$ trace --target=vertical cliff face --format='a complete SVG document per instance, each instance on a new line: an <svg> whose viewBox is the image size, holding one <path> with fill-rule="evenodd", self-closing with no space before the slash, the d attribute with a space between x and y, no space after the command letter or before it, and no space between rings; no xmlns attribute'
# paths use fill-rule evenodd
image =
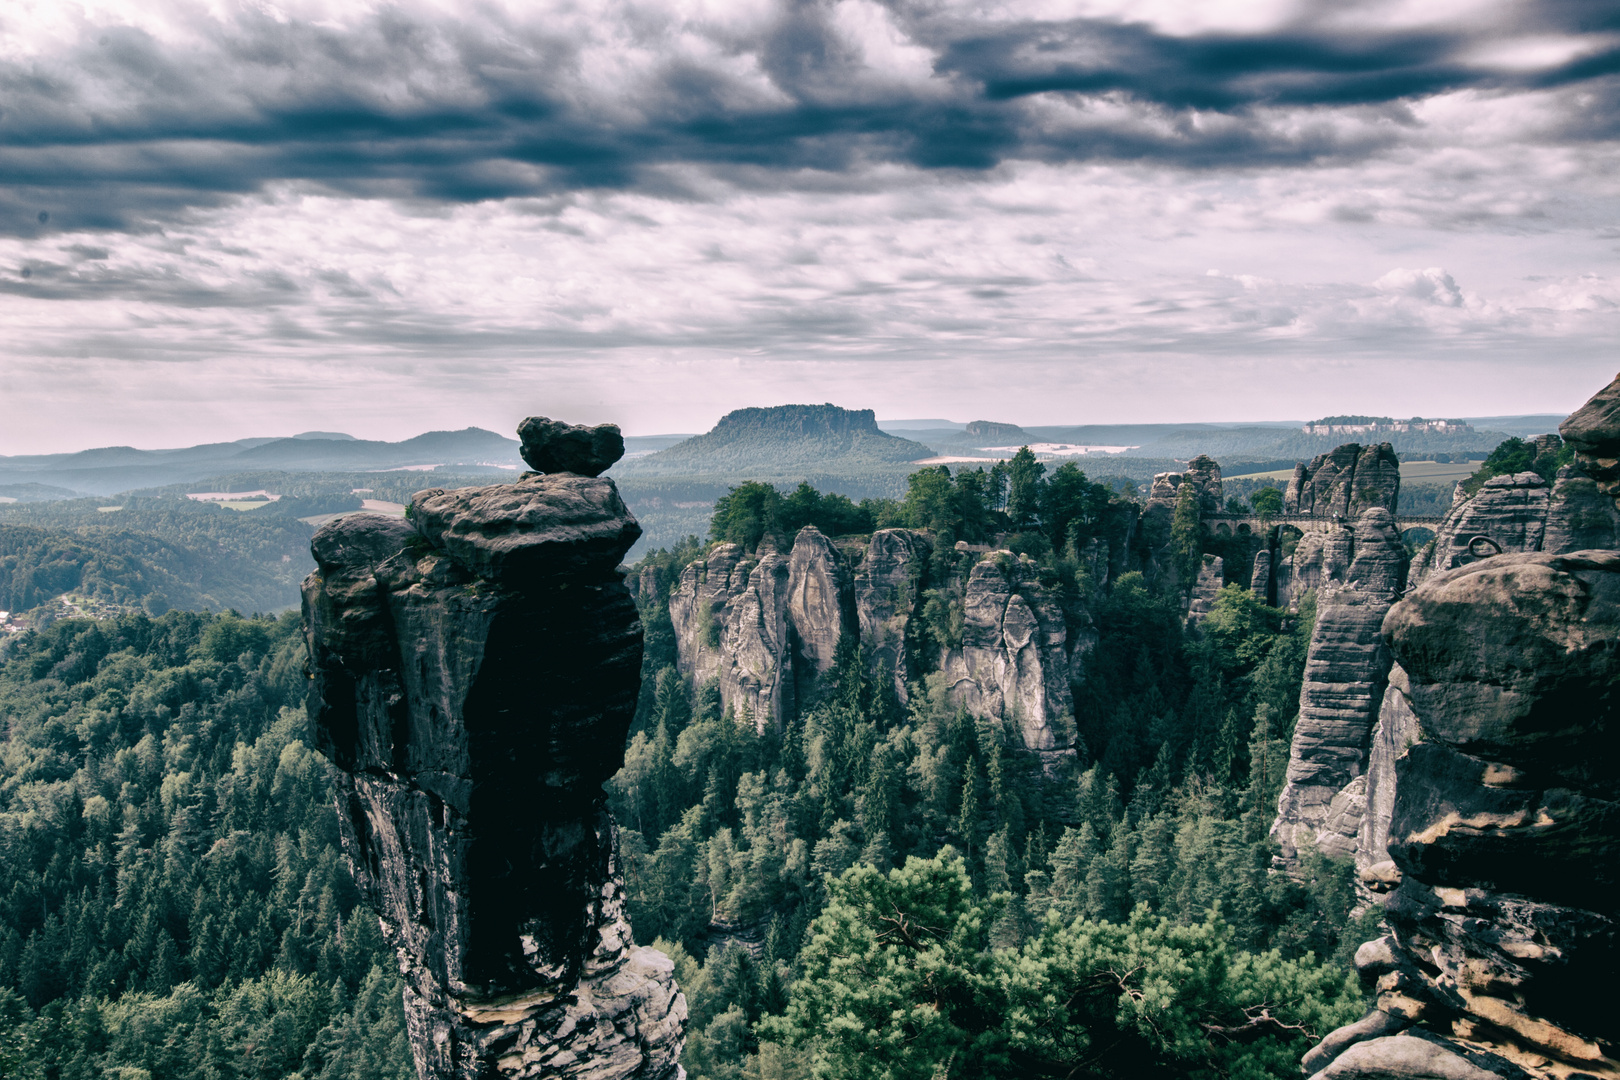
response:
<svg viewBox="0 0 1620 1080"><path fill-rule="evenodd" d="M1394 515L1399 501L1399 460L1389 443L1366 447L1351 442L1297 466L1284 495L1284 514L1345 525L1344 529L1309 527L1291 544L1257 552L1251 578L1251 589L1280 607L1294 609L1305 591L1337 588L1345 582L1353 554L1353 525L1368 509L1381 508Z"/></svg>
<svg viewBox="0 0 1620 1080"><path fill-rule="evenodd" d="M1413 562L1412 582L1495 556L1498 548L1509 554L1531 551L1558 554L1581 550L1620 550L1620 476L1613 464L1620 452L1620 381L1618 377L1560 426L1576 453L1574 463L1560 469L1551 488L1534 472L1492 478L1471 497L1460 489L1433 543ZM1377 728L1368 773L1369 805L1355 857L1365 886L1376 892L1387 889L1392 865L1386 843L1396 784L1397 749L1412 740L1416 722L1405 688L1405 673L1396 664ZM1532 441L1538 453L1556 453L1563 443L1558 435L1543 435Z"/></svg>
<svg viewBox="0 0 1620 1080"><path fill-rule="evenodd" d="M1284 494L1284 513L1348 520L1354 520L1367 509L1380 506L1393 513L1399 498L1399 459L1389 442L1366 447L1351 442L1318 456L1308 464L1300 463Z"/></svg>
<svg viewBox="0 0 1620 1080"><path fill-rule="evenodd" d="M1224 582L1224 561L1220 556L1205 555L1189 596L1189 605L1185 621L1188 626L1198 626L1212 609Z"/></svg>
<svg viewBox="0 0 1620 1080"><path fill-rule="evenodd" d="M1332 533L1335 556L1317 583L1317 618L1308 652L1287 777L1271 835L1280 843L1282 865L1294 866L1303 851L1314 848L1332 856L1348 856L1355 851L1368 798L1366 775L1372 737L1392 661L1380 635L1384 617L1405 586L1406 555L1389 510L1378 506L1363 512L1354 529Z"/></svg>
<svg viewBox="0 0 1620 1080"><path fill-rule="evenodd" d="M1371 748L1367 805L1356 855L1364 885L1381 894L1389 935L1360 947L1356 965L1378 998L1365 1019L1333 1033L1303 1061L1305 1071L1325 1078L1396 1075L1416 1077L1620 1077L1620 1028L1605 994L1620 960L1620 906L1615 889L1620 852L1620 697L1620 564L1614 524L1620 483L1620 383L1618 378L1560 426L1577 455L1549 489L1534 473L1504 478L1453 504L1420 587L1392 608L1382 629L1395 661ZM1540 542L1544 551L1495 554L1491 545L1466 545L1476 535L1489 535L1504 547ZM1602 542L1599 549L1570 549L1583 539Z"/></svg>
<svg viewBox="0 0 1620 1080"><path fill-rule="evenodd" d="M793 670L796 681L795 696L802 707L813 704L823 684L823 677L834 667L840 642L849 634L858 633L852 578L848 568L830 541L814 527L806 526L796 536L789 562L788 585L788 621L792 632Z"/></svg>
<svg viewBox="0 0 1620 1080"><path fill-rule="evenodd" d="M1384 629L1400 673L1390 686L1400 705L1384 714L1406 729L1377 752L1393 757L1394 790L1385 834L1391 859L1383 880L1399 883L1384 907L1390 935L1360 948L1356 965L1377 990L1377 1006L1363 1021L1332 1034L1303 1063L1318 1076L1505 1077L1620 1076L1620 1025L1608 997L1620 951L1620 666L1620 553L1584 551L1561 555L1531 553L1494 556L1434 576L1390 611Z"/></svg>
<svg viewBox="0 0 1620 1080"><path fill-rule="evenodd" d="M319 530L312 545L318 568L305 582L304 603L312 673L310 708L322 748L340 768L340 821L357 882L378 912L406 976L406 1019L419 1074L428 1080L514 1076L673 1077L686 1015L668 959L632 941L601 784L618 769L638 690L642 635L635 607L614 567L640 532L608 479L555 471L492 487L418 492L412 501L412 523L366 515L343 517ZM588 437L573 453L567 463L588 470L594 445Z"/></svg>
<svg viewBox="0 0 1620 1080"><path fill-rule="evenodd" d="M1079 640L1071 642L1059 598L1030 559L1001 551L976 562L956 586L962 621L962 644L927 656L916 654L921 638L916 631L933 548L929 534L905 529L880 530L862 547L843 551L811 526L800 531L786 559L765 544L753 559L731 544L715 545L705 558L687 566L668 599L680 671L697 687L714 680L726 707L749 709L757 724L781 724L814 705L843 641L858 644L873 672L882 671L904 703L908 682L937 667L946 674L955 697L975 715L1015 722L1029 750L1069 754L1073 745L1072 657L1095 639L1082 628ZM1091 549L1089 555L1104 581L1109 570L1106 551Z"/></svg>
<svg viewBox="0 0 1620 1080"><path fill-rule="evenodd" d="M962 646L945 652L941 665L955 695L973 715L1009 720L1018 726L1026 749L1037 751L1068 751L1072 746L1073 705L1064 616L1054 593L1041 583L1038 566L1026 556L1016 557L1004 552L978 562L972 569L966 586Z"/></svg>
<svg viewBox="0 0 1620 1080"><path fill-rule="evenodd" d="M706 558L687 566L669 598L669 614L679 643L678 669L696 687L715 680L727 705L750 713L757 724L780 723L785 711L793 708L795 686L792 673L788 617L789 561L767 545L750 559L737 544L721 544L710 550Z"/></svg>
<svg viewBox="0 0 1620 1080"><path fill-rule="evenodd" d="M780 725L798 709L813 704L822 678L834 665L840 640L848 633L858 633L862 615L857 610L854 580L837 549L815 528L805 527L785 559L767 541L752 558L735 544L718 544L702 559L687 566L669 598L670 617L676 634L679 671L697 687L716 681L724 704L741 712L746 708L758 726ZM890 573L900 571L915 543L886 538L882 545ZM903 640L906 611L866 612L865 620L898 631ZM878 590L867 588L866 597L878 600ZM890 650L895 659L903 658L903 647ZM888 590L881 597L892 606Z"/></svg>
<svg viewBox="0 0 1620 1080"><path fill-rule="evenodd" d="M886 529L874 533L854 578L854 594L859 638L875 666L879 664L891 680L899 701L906 702L908 694L907 676L922 667L923 658L912 655L910 626L921 599L921 586L932 551L932 543L925 534L903 529Z"/></svg>

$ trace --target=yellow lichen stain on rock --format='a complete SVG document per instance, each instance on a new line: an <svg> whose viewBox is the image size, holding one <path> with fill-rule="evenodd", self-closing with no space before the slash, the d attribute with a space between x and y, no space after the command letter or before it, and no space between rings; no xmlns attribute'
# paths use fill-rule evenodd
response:
<svg viewBox="0 0 1620 1080"><path fill-rule="evenodd" d="M1526 778L1526 774L1519 770L1510 766L1496 763L1487 763L1481 778L1482 784L1492 787L1513 787L1522 786Z"/></svg>
<svg viewBox="0 0 1620 1080"><path fill-rule="evenodd" d="M1454 830L1474 832L1480 832L1518 828L1530 823L1530 811L1520 810L1509 814L1497 814L1481 813L1465 818L1454 812L1447 814L1426 829L1408 834L1406 843L1431 845ZM1552 818L1547 817L1545 808L1540 808L1534 824L1553 824Z"/></svg>
<svg viewBox="0 0 1620 1080"><path fill-rule="evenodd" d="M1555 1061L1566 1062L1594 1075L1620 1077L1620 1063L1606 1056L1599 1045L1563 1029L1548 1021L1526 1014L1515 1004L1493 995L1475 993L1470 987L1458 987L1472 1015L1513 1036L1519 1053L1525 1060L1516 1063L1528 1065L1529 1059L1540 1058L1540 1063L1533 1066L1544 1070ZM1494 1052L1503 1054L1503 1042L1491 1039Z"/></svg>

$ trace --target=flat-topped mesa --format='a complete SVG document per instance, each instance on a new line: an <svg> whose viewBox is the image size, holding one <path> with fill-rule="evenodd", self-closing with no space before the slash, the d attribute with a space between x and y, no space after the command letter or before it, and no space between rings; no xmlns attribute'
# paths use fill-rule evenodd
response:
<svg viewBox="0 0 1620 1080"><path fill-rule="evenodd" d="M405 521L372 515L346 515L319 529L311 545L318 568L304 583L304 607L312 676L309 705L320 747L339 767L339 822L354 875L401 959L410 1042L422 1080L485 1080L491 1076L661 1079L675 1076L687 1013L667 957L633 942L602 785L620 766L639 687L642 633L637 611L616 567L640 531L610 480L562 469L563 455L534 455L553 470L506 485L417 492ZM612 463L589 437L570 463L585 473Z"/></svg>

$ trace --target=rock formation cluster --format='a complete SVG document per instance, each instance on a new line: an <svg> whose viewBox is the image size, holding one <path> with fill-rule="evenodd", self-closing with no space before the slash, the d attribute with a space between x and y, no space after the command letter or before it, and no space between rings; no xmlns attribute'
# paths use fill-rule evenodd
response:
<svg viewBox="0 0 1620 1080"><path fill-rule="evenodd" d="M1277 545L1257 553L1250 585L1257 594L1283 608L1293 609L1307 590L1330 591L1342 584L1351 563L1354 527L1367 510L1381 508L1394 515L1399 501L1399 460L1390 443L1364 447L1352 442L1297 466L1284 495L1284 513L1297 519L1279 532Z"/></svg>
<svg viewBox="0 0 1620 1080"><path fill-rule="evenodd" d="M1620 513L1614 504L1615 479L1594 455L1580 450L1574 462L1560 469L1551 484L1534 471L1493 477L1469 498L1460 490L1436 531L1435 540L1420 553L1413 566L1414 581L1461 566L1496 550L1506 553L1620 548ZM1538 450L1555 452L1562 443L1558 435L1543 435L1536 442ZM1577 412L1564 426L1582 423ZM1571 438L1572 448L1591 444Z"/></svg>
<svg viewBox="0 0 1620 1080"><path fill-rule="evenodd" d="M312 675L310 707L321 747L340 769L339 818L354 872L400 958L411 1047L423 1080L517 1077L667 1078L676 1076L687 1011L667 957L632 940L602 785L619 767L638 692L642 637L637 610L615 567L640 531L609 480L596 477L623 449L616 428L579 429L536 418L521 428L526 460L544 472L507 485L417 492L406 521L370 515L346 516L320 528L311 545L319 568L304 583L304 604Z"/></svg>
<svg viewBox="0 0 1620 1080"><path fill-rule="evenodd" d="M1001 551L987 555L968 570L960 594L961 641L946 645L939 656L921 656L917 627L934 540L926 533L904 529L880 530L864 543L834 543L813 527L805 527L784 556L768 540L750 555L734 544L718 544L684 570L667 599L676 637L679 669L695 688L714 681L726 706L749 714L758 726L784 724L813 705L843 639L858 643L870 664L891 680L898 699L906 701L909 681L935 666L946 673L954 694L977 715L1003 719L1017 726L1028 750L1064 754L1073 748L1071 673L1075 649L1055 593L1028 558Z"/></svg>
<svg viewBox="0 0 1620 1080"><path fill-rule="evenodd" d="M1369 748L1365 809L1355 851L1364 881L1382 891L1387 935L1360 947L1355 963L1377 1000L1367 1017L1329 1035L1303 1062L1304 1073L1326 1080L1391 1076L1458 1079L1620 1077L1620 1026L1605 994L1620 958L1620 905L1615 888L1620 858L1620 726L1620 559L1610 532L1620 487L1620 384L1619 378L1566 421L1561 430L1577 455L1550 486L1533 473L1501 478L1451 508L1418 587L1389 610L1381 631L1394 663ZM1451 543L1473 529L1497 542L1486 546ZM1611 542L1593 549L1568 546L1606 537Z"/></svg>

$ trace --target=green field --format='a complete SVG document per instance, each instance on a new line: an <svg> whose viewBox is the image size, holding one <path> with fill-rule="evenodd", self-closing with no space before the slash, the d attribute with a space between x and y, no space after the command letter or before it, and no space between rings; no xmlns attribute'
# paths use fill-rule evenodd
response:
<svg viewBox="0 0 1620 1080"><path fill-rule="evenodd" d="M1453 482L1467 478L1480 468L1480 462L1449 463L1417 461L1400 463L1401 478L1405 481L1428 482ZM1294 469L1281 469L1263 472L1234 475L1225 479L1272 479L1286 481L1292 478Z"/></svg>

